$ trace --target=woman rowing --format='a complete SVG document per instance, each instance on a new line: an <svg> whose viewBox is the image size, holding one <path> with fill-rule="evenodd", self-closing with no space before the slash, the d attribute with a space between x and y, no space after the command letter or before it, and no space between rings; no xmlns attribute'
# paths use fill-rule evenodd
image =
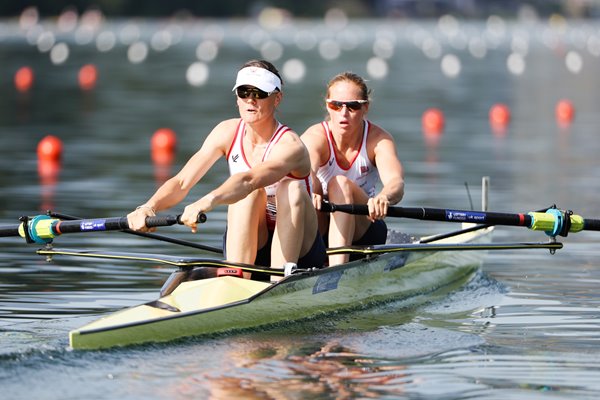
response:
<svg viewBox="0 0 600 400"><path fill-rule="evenodd" d="M301 136L310 153L312 170L320 185L316 184L313 199L315 207L319 209L324 198L334 203L343 204L368 204L369 216L358 216L342 213L319 213L319 224L321 233L327 236L330 248L349 245L365 245L385 243L387 234L387 227L383 219L387 215L388 205L397 203L402 199L404 192L403 168L396 154L396 149L392 136L382 128L365 119L369 108L369 90L364 80L359 76L350 72L345 72L334 77L328 84L325 102L329 120L313 125ZM347 262L349 258L348 254L329 256L329 266ZM379 181L383 184L381 189L377 194L376 187Z"/></svg>
<svg viewBox="0 0 600 400"><path fill-rule="evenodd" d="M283 97L281 76L271 63L261 60L250 60L238 72L234 88L240 117L226 120L218 124L209 134L201 147L191 158L177 175L165 182L149 200L127 216L131 230L146 231L145 218L180 203L220 157L226 157L231 175L224 183L196 201L186 206L181 217L182 222L196 232L198 213L209 211L219 205L228 204L227 229L224 238L224 250L227 261L283 268L286 263L296 263L299 268L322 267L326 260L325 246L318 232L317 216L311 201L310 174L311 167L308 151L296 133L275 118L275 112Z"/></svg>

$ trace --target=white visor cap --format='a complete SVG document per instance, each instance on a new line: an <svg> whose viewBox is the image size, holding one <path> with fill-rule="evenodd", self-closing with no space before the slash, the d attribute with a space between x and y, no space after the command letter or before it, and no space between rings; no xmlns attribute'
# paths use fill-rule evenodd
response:
<svg viewBox="0 0 600 400"><path fill-rule="evenodd" d="M247 85L255 87L265 92L269 93L277 89L281 90L281 81L279 77L270 71L263 68L255 67L245 67L238 72L235 85L232 90L236 90L238 87Z"/></svg>

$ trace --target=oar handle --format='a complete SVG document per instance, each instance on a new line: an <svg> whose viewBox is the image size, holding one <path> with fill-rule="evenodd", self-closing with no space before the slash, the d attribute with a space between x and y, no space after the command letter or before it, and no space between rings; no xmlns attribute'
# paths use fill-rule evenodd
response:
<svg viewBox="0 0 600 400"><path fill-rule="evenodd" d="M167 215L165 216L149 216L145 218L145 223L148 228L164 226L169 226L177 224L182 224L180 219L181 215L174 216L172 215ZM129 227L127 225L127 230Z"/></svg>
<svg viewBox="0 0 600 400"><path fill-rule="evenodd" d="M51 242L54 237L67 233L102 231L128 230L129 226L127 217L119 217L73 220L62 220L51 217L47 215L39 215L34 217L22 217L19 225L0 227L0 236L20 236L25 238L28 243L37 243L42 244ZM175 216L171 215L164 216L147 216L145 222L147 227L151 227L168 226L178 224L182 224L180 215ZM204 213L198 213L197 222L201 223L205 222L207 218Z"/></svg>
<svg viewBox="0 0 600 400"><path fill-rule="evenodd" d="M150 216L146 218L145 222L146 226L150 228L152 227L169 226L177 224L183 225L181 218L182 214L175 216L170 215L164 216ZM197 217L196 223L202 223L206 222L207 218L206 213L200 212Z"/></svg>

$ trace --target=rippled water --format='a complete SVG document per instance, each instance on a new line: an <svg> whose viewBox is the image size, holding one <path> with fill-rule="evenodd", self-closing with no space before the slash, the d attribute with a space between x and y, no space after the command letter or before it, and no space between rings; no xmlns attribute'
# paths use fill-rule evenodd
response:
<svg viewBox="0 0 600 400"><path fill-rule="evenodd" d="M270 37L282 45L283 55L275 62L279 67L294 57L304 63L307 73L298 83L289 78L279 118L299 132L323 118L323 85L336 73L349 69L368 77L368 62L376 50L388 67L386 78L369 77L374 99L369 117L394 134L406 172L407 190L402 205L459 208L478 207L481 176L491 177L490 208L495 211L524 212L556 204L590 218L600 217L598 141L600 79L597 73L600 60L595 49L600 33L596 23L575 22L552 29L542 23L508 23L504 32L480 22L460 23L456 31L435 22L353 21L349 27L329 27L318 21L302 21L275 31L261 30L252 23L203 21L179 26L158 21L112 21L100 28L122 38L125 30L137 23L141 39L148 44L160 29L172 31L172 45L163 52L150 48L146 61L136 64L127 60L128 45L121 43L108 52L99 52L94 43L78 43L74 33L57 33L57 40L70 44L69 59L57 66L12 23L0 21L0 181L0 224L14 224L20 215L33 215L48 208L84 218L123 215L146 199L165 176L176 171L197 148L208 131L220 120L235 115L232 81L237 68L247 59L261 56L260 49ZM211 394L218 398L362 398L595 398L599 391L599 296L598 233L582 231L563 239L566 247L553 256L542 250L490 252L482 269L467 285L446 288L438 293L304 323L230 335L190 339L174 343L92 352L69 351L68 331L109 312L153 299L171 269L149 264L55 258L50 264L35 254L36 247L11 237L0 239L0 380L4 398L199 398ZM198 251L118 233L60 236L56 246L197 255ZM39 177L35 149L39 140L50 133L63 139L64 153L59 176L46 180ZM149 137L159 127L170 127L178 133L178 154L172 165L154 166L149 153ZM193 87L185 80L186 69L196 60L196 46L208 37L219 39L219 55L207 63L210 78L203 86ZM225 223L224 209L217 209L196 236L178 227L164 228L161 233L218 247ZM428 107L440 107L446 114L446 130L436 143L422 135L420 116ZM499 101L509 105L513 120L506 133L493 132L488 125L488 108ZM403 220L388 222L395 228L423 235L455 228L447 224ZM546 241L544 233L499 227L494 242ZM13 73L22 65L31 65L37 73L33 90L19 94L12 86ZM568 128L556 125L553 108L560 98L570 98L576 106L576 119ZM95 63L101 76L94 91L81 92L75 77L81 65ZM192 193L197 196L221 182L227 172L223 162ZM442 73L442 56L454 53L462 63L459 76L452 78ZM522 52L526 42L524 73L514 76L506 66L510 52ZM484 58L474 57L468 46L475 37L488 45ZM579 56L582 65L579 73L565 60ZM441 57L431 57L430 43L440 45ZM43 29L54 30L49 21Z"/></svg>

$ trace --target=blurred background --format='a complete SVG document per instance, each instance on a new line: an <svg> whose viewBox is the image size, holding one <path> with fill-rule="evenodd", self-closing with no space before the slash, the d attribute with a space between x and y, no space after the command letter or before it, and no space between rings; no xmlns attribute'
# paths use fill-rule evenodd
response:
<svg viewBox="0 0 600 400"><path fill-rule="evenodd" d="M341 8L351 17L385 17L398 18L419 17L424 18L436 17L445 13L450 13L470 18L483 18L493 13L513 17L525 13L534 13L544 17L556 13L571 17L597 17L600 13L598 0L531 0L527 1L511 0L336 0L307 0L300 2L292 0L264 1L245 1L227 0L217 1L172 0L167 2L158 0L151 1L137 0L98 0L94 1L80 0L56 1L32 1L4 2L0 7L0 15L13 16L20 14L26 7L35 6L42 15L57 15L68 9L76 10L80 13L90 8L100 9L106 16L134 16L161 17L178 15L183 16L206 17L249 17L258 15L266 8L279 8L296 17L311 18L323 16L330 8Z"/></svg>

